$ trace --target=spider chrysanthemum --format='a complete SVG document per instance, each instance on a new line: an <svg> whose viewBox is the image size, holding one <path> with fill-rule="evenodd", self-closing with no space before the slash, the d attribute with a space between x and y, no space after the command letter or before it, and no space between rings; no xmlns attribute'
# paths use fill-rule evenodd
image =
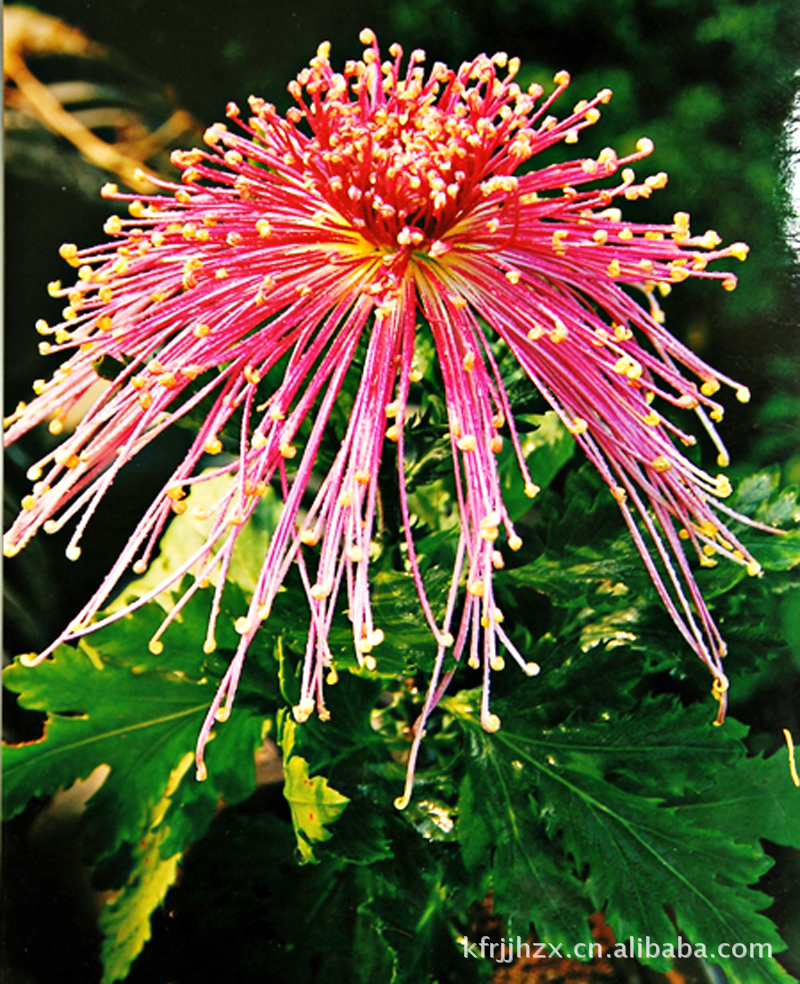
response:
<svg viewBox="0 0 800 984"><path fill-rule="evenodd" d="M192 485L224 472L235 478L214 509L208 540L160 589L191 573L195 578L150 644L158 652L160 634L191 596L216 575L215 597L205 647L211 652L220 597L236 537L271 484L284 500L248 609L236 623L241 639L198 738L198 775L204 775L203 750L213 723L229 714L247 650L292 565L297 563L311 613L297 720L325 711L323 683L332 660L326 639L336 607L347 608L358 662L372 668L383 634L370 612L369 570L381 458L387 445L397 455L405 559L439 652L410 753L406 803L425 722L462 658L483 672L482 726L493 732L500 723L489 707L490 676L505 651L530 675L537 672L506 637L493 593L493 573L521 543L503 504L496 457L505 438L513 443L526 493L535 496L492 345L504 344L598 469L617 501L658 592L685 640L710 668L723 713L727 682L720 663L725 646L695 582L685 548L702 561L721 553L756 574L759 565L720 519L729 482L701 470L678 451L674 442L693 443L661 410L695 410L728 463L712 423L723 415L715 394L725 382L745 401L748 391L710 368L664 329L656 296L689 277L715 279L731 290L736 278L708 267L713 260L747 255L743 243L722 248L715 232L693 235L683 212L665 225L627 223L613 203L648 196L667 181L663 172L638 180L631 165L652 153L649 139L621 159L613 150L535 169L535 155L560 141L573 145L612 95L605 89L560 119L549 112L570 82L561 71L549 96L537 85L520 90L517 59L481 55L454 71L437 62L426 75L419 50L403 65L399 45L382 61L373 33L366 30L364 56L334 73L326 43L289 89L297 104L281 117L273 106L252 97L248 117L229 104L230 125L211 126L202 149L174 153L181 183L162 182L163 195L134 197L107 186L105 197L127 204L131 218L110 217L105 227L112 240L94 248L61 247L62 256L79 271L74 286L50 288L69 302L59 326L39 323L44 353L61 352L69 358L8 420L7 442L45 420L56 435L66 414L96 382L98 359L114 360L118 375L58 447L30 470L33 487L5 540L6 555L15 554L41 527L51 532L78 516L67 554L77 559L83 529L120 469L176 419L211 403L187 455L147 511L97 593L52 647L27 662L45 659L57 643L82 636L122 613L92 621L127 568L144 571L162 531ZM404 426L418 376L413 354L419 331L430 331L444 384L461 531L446 613L438 622L428 602L415 548L404 476ZM327 474L311 480L320 443L347 373L360 373L344 441ZM239 427L239 453L201 475L234 413ZM282 366L278 383L266 388L266 376ZM312 419L303 442L297 434Z"/></svg>

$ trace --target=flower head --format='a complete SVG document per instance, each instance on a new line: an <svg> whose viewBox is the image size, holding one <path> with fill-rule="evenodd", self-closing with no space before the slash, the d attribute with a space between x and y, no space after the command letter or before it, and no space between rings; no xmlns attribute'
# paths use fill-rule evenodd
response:
<svg viewBox="0 0 800 984"><path fill-rule="evenodd" d="M518 59L481 55L454 71L437 62L426 76L422 51L413 51L404 69L399 45L383 62L372 31L363 31L364 57L334 72L326 43L289 89L297 104L281 117L273 106L251 97L248 117L229 104L230 124L209 127L203 148L172 155L182 181L161 184L163 194L135 198L107 185L104 196L127 204L131 218L110 217L105 228L111 240L93 248L62 247L61 254L79 273L73 286L51 285L51 293L67 298L62 324L38 323L44 353L65 353L67 360L8 420L8 443L44 420L57 435L67 412L96 384L98 360L112 360L118 374L61 445L30 470L34 485L4 543L12 556L42 527L51 532L78 516L67 554L76 560L84 527L119 471L164 429L200 405L210 406L186 456L149 508L100 588L58 642L84 635L122 613L91 622L127 568L144 571L167 520L184 509L186 489L223 472L235 478L212 511L209 539L159 590L192 572L194 580L150 643L159 652L161 633L213 573L218 579L205 648L212 652L220 598L235 541L269 486L280 489L284 503L246 613L235 623L241 639L197 741L198 775L212 724L228 715L249 644L266 618L291 565L298 565L309 606L309 631L297 720L325 711L323 682L332 660L326 638L340 595L345 595L358 661L373 668L383 633L371 614L368 570L376 513L378 471L385 446L396 447L405 556L439 652L410 755L406 803L424 725L462 659L483 672L482 725L491 732L500 726L489 705L490 678L506 651L530 676L537 672L506 636L493 591L493 572L521 543L503 503L496 459L505 437L512 442L527 495L539 491L525 463L491 342L502 342L589 456L614 496L660 595L685 640L710 667L722 713L727 685L721 662L725 645L696 585L684 547L706 564L719 553L757 573L758 564L719 518L730 483L701 471L675 448L694 440L660 411L672 407L695 411L728 463L713 424L723 414L714 394L726 383L745 401L747 390L713 370L666 332L656 298L687 277L716 280L731 290L735 277L709 268L714 260L747 255L743 243L722 248L715 232L694 235L683 212L665 225L627 223L613 203L648 196L667 182L663 172L639 180L632 167L653 151L645 138L624 158L611 151L533 170L527 162L556 142L575 143L612 95L605 89L560 119L549 111L570 83L566 72L557 73L553 92L518 87ZM419 330L431 332L445 388L462 534L444 619L434 617L418 563L404 478L404 424L417 375L413 350ZM310 484L323 432L358 349L364 362L342 447L318 486ZM239 429L239 454L200 475L235 413Z"/></svg>

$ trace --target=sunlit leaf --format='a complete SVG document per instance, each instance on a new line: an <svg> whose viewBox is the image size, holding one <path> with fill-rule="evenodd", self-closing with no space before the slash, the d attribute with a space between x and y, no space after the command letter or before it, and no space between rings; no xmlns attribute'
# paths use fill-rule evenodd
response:
<svg viewBox="0 0 800 984"><path fill-rule="evenodd" d="M309 776L307 760L294 752L296 724L286 716L282 721L281 740L284 768L284 795L290 807L299 852L303 863L316 862L312 845L329 839L333 833L326 828L337 819L350 800L331 787L324 776Z"/></svg>

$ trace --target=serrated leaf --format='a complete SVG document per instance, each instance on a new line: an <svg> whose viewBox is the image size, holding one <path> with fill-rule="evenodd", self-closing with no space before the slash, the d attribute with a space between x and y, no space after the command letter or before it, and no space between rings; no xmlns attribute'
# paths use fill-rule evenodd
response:
<svg viewBox="0 0 800 984"><path fill-rule="evenodd" d="M351 799L351 806L342 813L336 822L335 836L319 849L324 855L352 864L368 866L393 856L393 849L389 834L389 816L385 808L378 806L365 795L356 793Z"/></svg>
<svg viewBox="0 0 800 984"><path fill-rule="evenodd" d="M469 702L446 701L447 709L464 722L474 744L462 793L460 835L467 867L483 864L490 870L497 914L506 919L531 919L544 940L578 939L581 926L560 927L561 910L549 911L549 894L573 890L566 918L575 918L590 897L589 911L603 908L618 940L637 937L676 942L676 928L664 908L674 911L678 930L715 956L720 943L747 940L769 943L775 953L785 948L772 923L760 913L771 900L751 887L772 864L757 841L759 836L793 844L800 835L799 792L791 786L786 765L781 782L774 763L745 758L744 729L733 721L715 730L697 707L687 711L668 699L659 697L622 720L568 721L555 728L542 727L521 699L494 702L504 726L491 738L482 732ZM719 961L743 984L789 980L776 962ZM654 960L655 967L669 970L669 960ZM527 872L527 887L518 881ZM528 900L521 912L518 899Z"/></svg>
<svg viewBox="0 0 800 984"><path fill-rule="evenodd" d="M506 935L527 937L531 921L541 941L557 943L567 940L591 943L587 918L593 913L587 895L566 857L546 836L530 787L518 773L518 764L488 742L477 741L470 769L460 789L458 834L465 865L473 872L485 869L488 874L488 885L494 893L494 910L504 918Z"/></svg>
<svg viewBox="0 0 800 984"><path fill-rule="evenodd" d="M284 784L284 795L289 805L299 853L303 863L318 863L313 851L313 845L328 840L333 834L326 828L339 817L349 802L349 798L332 788L324 776L310 777L307 760L294 752L296 723L285 716L281 728L281 747L283 754Z"/></svg>
<svg viewBox="0 0 800 984"><path fill-rule="evenodd" d="M134 870L116 898L106 904L100 914L99 924L103 933L102 958L104 970L103 984L108 984L125 978L132 963L150 937L150 918L153 911L163 900L168 890L176 879L181 853L177 852L166 858L162 857L162 848L169 835L169 827L161 823L171 804L172 796L193 763L193 755L188 752L170 775L165 794L152 810L147 831L136 845Z"/></svg>
<svg viewBox="0 0 800 984"><path fill-rule="evenodd" d="M676 929L664 910L669 905L681 932L695 943L703 943L709 956L717 953L720 944L749 939L769 944L775 953L785 948L772 922L758 912L770 905L770 898L745 886L756 881L773 863L760 852L738 844L714 830L696 828L680 809L667 807L660 801L621 792L608 782L555 769L543 778L540 791L553 807L553 827L563 834L565 846L580 864L589 866L587 886L597 907L605 907L606 917L618 938L643 937L676 942ZM766 984L790 979L775 961L713 960L731 968L740 984ZM662 971L670 970L670 960L659 957L646 961Z"/></svg>
<svg viewBox="0 0 800 984"><path fill-rule="evenodd" d="M151 625L141 626L149 619L126 619L112 629L93 635L90 643L82 641L76 649L62 645L50 660L31 670L16 662L3 673L6 687L19 694L22 707L48 712L44 736L37 741L4 748L4 804L7 818L18 813L32 796L47 796L87 775L101 762L110 765L113 773L92 800L87 819L96 811L104 814L103 828L94 844L97 854L113 851L121 840L135 841L151 807L162 797L171 769L192 749L219 682L202 672L203 655L197 638L187 637L179 623L172 625L171 643L181 655L182 671L173 671L167 648L161 656L144 655ZM244 708L220 734L226 734L223 744L236 738L239 728L249 729L251 746L259 739L263 714L253 720ZM103 650L106 639L113 639L114 656L104 662ZM212 741L208 753L210 766L221 751L220 744ZM186 672L187 660L193 660L191 677Z"/></svg>
<svg viewBox="0 0 800 984"><path fill-rule="evenodd" d="M76 649L60 646L52 659L31 670L16 662L4 672L5 685L19 694L21 706L48 712L44 736L37 741L4 748L4 798L7 817L19 812L32 796L47 796L92 772L100 763L110 766L109 776L88 803L83 817L89 860L102 861L132 846L132 872L108 911L101 915L101 927L109 934L102 950L108 981L121 979L148 937L150 916L175 876L177 863L188 846L205 832L221 800L231 804L251 794L255 784L254 752L263 737L270 690L263 695L252 692L251 685L263 682L263 672L251 674L241 688L236 713L216 733L207 750L209 781L197 784L192 775L180 781L193 760L197 735L219 682L201 651L205 620L193 616L194 607L205 605L200 598L193 600L169 631L169 643L158 657L148 652L146 644L165 613L156 603L81 642Z"/></svg>
<svg viewBox="0 0 800 984"><path fill-rule="evenodd" d="M778 490L780 485L780 469L776 466L769 468L746 476L737 484L732 503L735 510L745 515L754 515L759 508L764 508L764 504L768 502Z"/></svg>
<svg viewBox="0 0 800 984"><path fill-rule="evenodd" d="M638 553L628 537L621 537L611 542L603 542L598 546L563 547L557 551L548 549L525 567L501 572L497 581L527 586L554 597L561 603L576 607L583 604L587 594L594 593L599 587L620 585L620 591L632 584L638 589L647 590L646 575Z"/></svg>
<svg viewBox="0 0 800 984"><path fill-rule="evenodd" d="M48 796L105 763L111 766L112 774L91 801L91 808L102 810L106 818L105 851L115 848L121 840L135 841L151 809L164 793L171 769L191 750L216 687L207 679L194 680L155 668L150 672L132 672L131 667L103 664L96 654L91 659L82 645L76 651L64 646L57 650L53 659L31 670L16 662L3 673L7 688L19 694L22 707L49 712L44 735L39 741L4 748L4 799L7 818L18 813L32 796Z"/></svg>
<svg viewBox="0 0 800 984"><path fill-rule="evenodd" d="M780 488L780 468L775 467L749 475L738 484L731 505L735 510L768 526L776 528L783 527L785 531L775 536L741 526L740 534L766 571L787 571L800 563L800 530L796 527L800 519L800 506L797 488Z"/></svg>
<svg viewBox="0 0 800 984"><path fill-rule="evenodd" d="M793 782L786 750L781 750L766 760L760 756L741 759L733 769L719 770L714 777L714 782L698 790L681 809L682 814L698 826L717 829L738 842L756 847L762 838L786 846L800 848L800 790Z"/></svg>
<svg viewBox="0 0 800 984"><path fill-rule="evenodd" d="M567 764L587 775L603 778L611 775L621 788L661 798L677 798L697 789L709 775L709 763L713 761L715 772L726 770L743 755L742 740L748 729L730 717L722 729L715 727L708 707L701 703L685 707L672 697L644 698L632 713L625 715L605 715L601 721L572 720L557 727L543 730L540 743L559 764Z"/></svg>
<svg viewBox="0 0 800 984"><path fill-rule="evenodd" d="M753 542L753 537L748 537L748 545L766 572L788 571L800 564L800 530L793 529L776 536L760 540L757 544Z"/></svg>

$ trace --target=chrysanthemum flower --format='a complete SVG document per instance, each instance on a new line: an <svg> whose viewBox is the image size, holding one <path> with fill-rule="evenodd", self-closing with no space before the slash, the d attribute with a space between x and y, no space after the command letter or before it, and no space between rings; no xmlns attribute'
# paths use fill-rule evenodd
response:
<svg viewBox="0 0 800 984"><path fill-rule="evenodd" d="M743 243L722 248L715 232L693 235L683 212L664 225L626 223L613 202L648 196L667 181L663 172L638 180L631 165L652 153L649 139L621 159L613 150L536 169L529 166L538 153L559 142L574 144L612 95L605 89L560 119L550 112L570 81L559 71L552 93L517 85L518 59L481 55L454 71L439 63L426 75L416 50L403 68L398 44L382 62L374 34L363 31L364 56L334 73L326 43L289 89L297 104L282 118L273 106L253 97L247 119L229 104L230 126L214 125L205 133L206 148L174 154L182 183L162 183L163 195L135 198L107 185L105 197L128 204L129 220L113 215L104 227L112 240L92 248L62 247L61 254L79 273L74 286L51 285L51 293L68 299L61 325L38 324L44 351L69 357L8 420L7 443L45 420L57 435L67 412L98 382L97 360L112 359L120 372L62 444L30 470L33 488L5 540L5 555L14 555L42 527L50 533L79 516L66 554L76 560L85 526L120 470L166 428L201 404L213 404L180 465L145 514L96 594L52 647L27 662L44 660L60 642L77 638L123 614L92 621L128 567L143 572L165 526L193 484L225 472L236 478L212 510L213 526L205 544L157 589L195 577L150 644L160 652L160 635L193 594L217 577L205 649L212 652L224 579L237 537L271 484L284 500L248 609L235 624L241 639L198 738L198 776L211 726L229 714L249 644L266 618L291 565L297 564L311 613L297 720L327 715L322 685L332 661L326 638L336 607L346 602L358 661L371 669L383 635L370 609L369 567L381 458L387 441L396 457L407 563L439 653L410 753L406 803L425 723L462 658L483 671L482 725L490 733L500 726L489 705L490 675L508 653L530 676L537 672L505 635L493 591L493 573L521 543L503 503L496 460L505 436L514 446L526 493L535 496L491 343L501 340L598 469L616 499L657 590L683 637L711 670L723 713L727 682L721 665L724 643L695 582L684 548L704 562L719 553L757 573L758 564L720 518L730 486L725 476L710 476L680 454L674 442L693 443L661 410L679 407L699 414L725 465L728 458L712 426L724 412L714 396L724 382L746 401L747 390L713 370L666 331L656 297L689 277L715 280L732 290L736 278L708 267L715 259L746 256ZM404 427L415 381L414 341L421 330L432 334L445 389L461 531L446 613L436 621L418 564L404 479ZM341 450L319 484L310 484L322 435L357 350L364 361ZM240 419L239 454L200 474L221 448L220 433L236 412ZM264 379L280 365L280 379L267 390ZM306 420L313 421L303 444L297 435Z"/></svg>

